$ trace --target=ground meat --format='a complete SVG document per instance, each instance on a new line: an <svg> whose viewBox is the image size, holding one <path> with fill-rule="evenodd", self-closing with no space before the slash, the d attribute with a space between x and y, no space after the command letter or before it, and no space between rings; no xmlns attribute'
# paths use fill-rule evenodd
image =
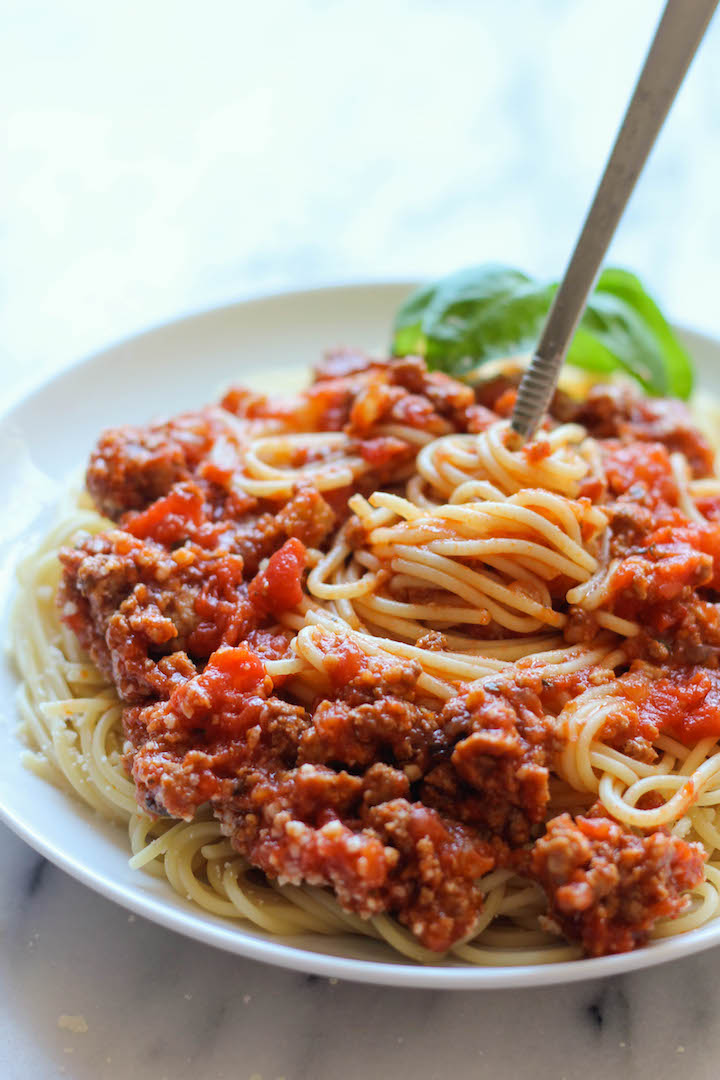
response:
<svg viewBox="0 0 720 1080"><path fill-rule="evenodd" d="M422 799L464 820L504 838L514 847L530 840L533 827L543 821L549 797L549 762L554 743L554 727L551 718L547 717L537 696L533 691L502 680L494 680L449 700L439 716L440 731L433 744L436 767L426 774Z"/></svg>
<svg viewBox="0 0 720 1080"><path fill-rule="evenodd" d="M472 831L450 821L421 803L410 803L402 798L371 808L363 818L398 855L385 891L385 905L427 948L440 952L446 951L458 940L470 934L482 908L482 894L478 880L495 866L495 853Z"/></svg>
<svg viewBox="0 0 720 1080"><path fill-rule="evenodd" d="M362 797L362 780L345 772L338 773L324 766L305 764L298 769L275 775L259 770L247 769L238 776L239 793L217 803L215 812L235 848L271 878L295 884L331 885L344 908L368 916L385 909L382 891L391 868L398 858L397 852L386 846L373 830L345 824L339 816L349 814Z"/></svg>
<svg viewBox="0 0 720 1080"><path fill-rule="evenodd" d="M715 520L690 520L680 508L680 498L667 447L654 441L627 443L612 439L600 445L606 471L610 501L607 507L610 519L609 554L617 562L609 577L602 608L639 625L639 633L627 642L629 655L664 663L671 655L677 663L703 663L717 667L720 650L720 610L715 601L720 585L720 523ZM565 630L567 640L577 640L578 616L572 613Z"/></svg>
<svg viewBox="0 0 720 1080"><path fill-rule="evenodd" d="M227 436L228 430L219 410L209 408L195 413L187 413L167 421L136 427L126 426L105 431L92 454L86 475L87 487L99 510L115 520L128 510L141 509L168 492L173 484L191 477L219 438Z"/></svg>
<svg viewBox="0 0 720 1080"><path fill-rule="evenodd" d="M118 529L83 541L59 554L64 573L57 599L61 615L104 674L113 679L121 697L132 703L150 695L166 696L179 676L187 677L195 669L188 657L207 658L221 643L237 645L258 622L243 582L243 563L239 557L226 552L210 553L192 544L170 552L151 540L142 541Z"/></svg>
<svg viewBox="0 0 720 1080"><path fill-rule="evenodd" d="M241 418L271 420L284 431L345 431L364 440L373 438L380 424L404 425L437 434L468 430L467 409L473 405L473 392L465 385L441 373L428 372L422 360L412 357L377 360L366 357L353 350L339 350L329 354L316 370L316 381L306 390L290 399L272 400L233 387L223 398L222 406ZM406 444L406 453L414 448Z"/></svg>
<svg viewBox="0 0 720 1080"><path fill-rule="evenodd" d="M350 435L365 438L372 434L379 425L392 423L412 427L437 436L450 433L452 425L440 415L429 400L422 395L410 394L400 386L391 383L387 371L372 374L361 392L354 395L346 429Z"/></svg>
<svg viewBox="0 0 720 1080"><path fill-rule="evenodd" d="M720 664L720 605L702 600L695 596L685 599L681 596L675 604L669 605L661 603L653 608L647 608L642 611L639 633L626 641L626 651L629 658L638 658L661 664L674 663L685 665L701 664L710 669L716 669Z"/></svg>
<svg viewBox="0 0 720 1080"><path fill-rule="evenodd" d="M127 513L120 518L123 529L142 539L151 539L167 547L177 547L189 541L210 550L220 548L243 558L246 579L256 574L262 561L270 556L289 537L316 546L320 546L331 530L336 516L321 495L313 487L302 487L278 510L261 510L257 500L251 499L234 489L223 491L200 480L181 481L143 511Z"/></svg>
<svg viewBox="0 0 720 1080"><path fill-rule="evenodd" d="M304 711L276 697L261 661L245 647L221 649L211 657L204 671L176 687L168 700L125 710L125 732L131 746L127 758L141 803L148 810L190 820L201 804L209 802L236 849L273 879L331 886L345 908L367 916L386 910L398 916L428 948L443 951L471 930L483 903L477 879L495 864L495 852L476 834L424 805L409 803L410 781L401 770L363 755L367 769L359 776L321 762L302 761L306 735L322 730L329 703L320 703L311 722ZM403 739L391 730L396 710L382 717L379 701L374 717L400 749ZM412 736L406 733L407 753L412 753ZM372 710L374 706L360 705L356 712Z"/></svg>
<svg viewBox="0 0 720 1080"><path fill-rule="evenodd" d="M316 634L315 643L323 654L323 663L335 697L351 706L372 702L390 696L410 701L416 697L417 682L422 670L416 661L397 658L389 655L367 655L349 638L327 633Z"/></svg>
<svg viewBox="0 0 720 1080"><path fill-rule="evenodd" d="M596 613L577 607L570 607L567 613L567 620L563 630L563 635L566 642L570 644L589 643L596 637L599 631L599 626Z"/></svg>
<svg viewBox="0 0 720 1080"><path fill-rule="evenodd" d="M410 790L410 783L405 773L396 768L382 762L376 762L367 769L363 777L363 802L365 807L370 807L389 802L396 799L404 799L408 797Z"/></svg>
<svg viewBox="0 0 720 1080"><path fill-rule="evenodd" d="M671 659L678 664L702 664L716 668L720 657L720 605L702 598L702 590L714 584L714 564L711 556L679 539L675 542L651 544L636 553L631 550L610 576L608 584L608 600L602 605L621 617L637 623L640 631L626 641L628 655L663 663Z"/></svg>
<svg viewBox="0 0 720 1080"><path fill-rule="evenodd" d="M321 494L310 486L302 486L293 497L278 513L277 520L282 530L287 537L299 539L306 547L319 547L332 531L336 523L336 515Z"/></svg>
<svg viewBox="0 0 720 1080"><path fill-rule="evenodd" d="M448 647L446 636L437 631L433 630L429 631L417 640L416 644L418 648L422 648L434 652L438 652L447 651Z"/></svg>
<svg viewBox="0 0 720 1080"><path fill-rule="evenodd" d="M245 638L243 644L263 661L284 659L293 654L290 646L294 636L293 632L285 627L273 626L273 627L254 630L250 631ZM279 680L276 676L276 686Z"/></svg>
<svg viewBox="0 0 720 1080"><path fill-rule="evenodd" d="M251 576L258 572L261 563L267 558L282 544L286 535L277 516L271 513L264 513L244 522L240 528L235 532L233 539L233 547L241 556L245 566L246 576Z"/></svg>
<svg viewBox="0 0 720 1080"><path fill-rule="evenodd" d="M222 547L230 550L237 549L236 536L244 530L243 521L252 520L250 512L257 508L257 501L236 490L226 491L201 479L177 482L167 492L141 511L128 511L120 517L120 524L123 530L141 539L151 539L167 547L175 548L190 540L207 550Z"/></svg>
<svg viewBox="0 0 720 1080"><path fill-rule="evenodd" d="M324 665L330 681L332 696L318 703L311 725L303 739L300 750L301 760L335 762L350 767L370 765L374 760L385 760L401 766L412 781L418 780L430 762L430 747L437 734L438 713L418 699L417 681L422 669L417 662L385 656L367 656L352 640L328 634L316 637L316 641L324 656Z"/></svg>
<svg viewBox="0 0 720 1080"><path fill-rule="evenodd" d="M602 743L612 747L636 761L653 765L659 756L652 745L658 734L658 728L647 718L639 716L636 710L616 709L606 720L601 731Z"/></svg>
<svg viewBox="0 0 720 1080"><path fill-rule="evenodd" d="M122 519L123 528L141 538L151 538L166 546L175 547L189 540L207 549L222 548L243 558L246 578L256 574L261 562L272 554L289 537L311 546L320 546L332 530L335 515L323 497L312 487L302 487L279 509L259 511L259 503L235 490L223 492L197 481L187 481L174 486L167 496L159 499L142 512L125 514Z"/></svg>
<svg viewBox="0 0 720 1080"><path fill-rule="evenodd" d="M238 777L243 769L263 767L278 771L294 763L299 741L308 721L305 710L271 695L273 686L259 657L244 646L236 648L222 648L213 654L203 672L176 686L168 700L124 710L124 729L131 747L126 759L137 788L138 801L147 809L190 820L200 805L208 801L227 798L237 789Z"/></svg>
<svg viewBox="0 0 720 1080"><path fill-rule="evenodd" d="M671 452L678 451L686 456L695 477L711 476L714 468L714 454L708 441L698 430L686 405L675 399L663 399L647 397L629 387L609 384L602 384L591 388L583 401L578 403L571 419L587 428L590 435L600 439L618 438L625 442L647 441L661 443Z"/></svg>
<svg viewBox="0 0 720 1080"><path fill-rule="evenodd" d="M650 509L640 504L625 499L621 499L608 508L610 521L609 554L611 558L624 557L630 549L642 549L644 540L651 533L655 523L655 516Z"/></svg>
<svg viewBox="0 0 720 1080"><path fill-rule="evenodd" d="M219 805L217 812L226 833L231 836L234 846L272 878L299 884L331 885L343 907L367 917L388 910L405 923L426 947L442 952L471 930L482 906L482 896L476 880L494 866L494 853L467 830L442 819L438 813L400 797L378 803L383 795L406 788L401 773L375 764L364 779L318 765L306 764L273 780L260 773L243 776L243 793ZM352 817L360 803L361 821Z"/></svg>
<svg viewBox="0 0 720 1080"><path fill-rule="evenodd" d="M367 766L378 760L390 760L406 768L409 778L416 781L425 770L429 761L429 747L438 728L437 714L430 710L389 694L374 701L352 707L342 700L327 700L320 702L313 715L312 724L304 735L300 749L301 760L335 762L350 767Z"/></svg>
<svg viewBox="0 0 720 1080"><path fill-rule="evenodd" d="M588 955L595 956L628 951L644 943L657 920L677 916L687 905L686 893L702 880L705 855L701 847L661 832L638 837L606 817L576 818L565 813L549 822L545 835L535 844L531 856L531 870L548 896L550 923L572 941L579 941Z"/></svg>
<svg viewBox="0 0 720 1080"><path fill-rule="evenodd" d="M420 357L408 356L392 360L388 369L391 384L402 387L412 394L425 397L431 403L438 414L445 417L457 428L464 428L466 424L466 411L476 403L473 389L442 372L428 370L424 361Z"/></svg>
<svg viewBox="0 0 720 1080"><path fill-rule="evenodd" d="M318 430L344 430L365 440L372 438L378 426L385 424L403 425L436 434L467 430L467 411L474 403L473 390L442 373L429 371L419 358L408 357L379 362L360 357L356 354L335 354L318 369L319 380L304 394Z"/></svg>
<svg viewBox="0 0 720 1080"><path fill-rule="evenodd" d="M381 360L370 358L355 350L340 349L329 352L315 370L316 386L342 385L356 391L354 396L364 400L366 392L370 391L370 397L362 403L354 417L348 417L354 430L365 431L380 419L380 412L370 420L370 414L382 403L380 411L396 422L408 421L412 426L420 426L416 420L422 416L432 425L436 425L438 417L445 417L457 430L465 430L467 426L466 413L475 401L473 389L441 372L429 372L423 360L411 356ZM380 394L379 387L394 388Z"/></svg>

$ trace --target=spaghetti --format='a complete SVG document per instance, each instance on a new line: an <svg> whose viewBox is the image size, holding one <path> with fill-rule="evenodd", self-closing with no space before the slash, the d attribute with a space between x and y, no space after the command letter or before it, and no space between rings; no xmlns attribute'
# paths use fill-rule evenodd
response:
<svg viewBox="0 0 720 1080"><path fill-rule="evenodd" d="M64 508L59 524L21 568L15 627L20 706L33 768L58 780L102 814L128 827L133 867L167 878L174 889L211 913L249 921L269 933L366 934L423 963L445 955L477 964L542 963L618 951L698 927L720 913L720 612L720 491L709 446L677 405L640 399L624 388L600 386L582 404L561 398L536 442L517 448L507 425L513 385L470 389L411 360L376 361L343 353L330 356L309 391L282 402L234 388L219 406L141 428L105 432L92 456L85 491Z"/></svg>

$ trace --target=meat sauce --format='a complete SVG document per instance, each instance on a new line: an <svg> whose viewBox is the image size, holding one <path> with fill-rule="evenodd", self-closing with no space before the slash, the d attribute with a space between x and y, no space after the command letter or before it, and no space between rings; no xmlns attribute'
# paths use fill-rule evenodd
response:
<svg viewBox="0 0 720 1080"><path fill-rule="evenodd" d="M649 725L659 733L668 735L689 746L707 738L720 739L720 672L700 667L654 668L650 676L644 665L639 665L620 679L622 692L637 708L639 725Z"/></svg>
<svg viewBox="0 0 720 1080"><path fill-rule="evenodd" d="M702 876L703 857L697 845L689 845L675 837L658 832L645 836L636 836L605 816L572 818L565 813L550 822L544 835L534 846L531 856L532 871L544 887L550 901L547 925L560 930L569 940L580 942L588 955L595 956L627 951L645 943L656 919L678 915L687 904L682 892L692 888Z"/></svg>
<svg viewBox="0 0 720 1080"><path fill-rule="evenodd" d="M712 517L700 520L686 515L667 446L648 439L649 431L644 427L645 441L629 442L613 438L600 443L608 490L606 505L610 518L610 553L615 559L615 568L609 579L607 607L619 617L636 623L640 632L627 644L632 655L657 663L701 664L715 669L720 655L720 613L715 599L720 588L720 521ZM679 440L689 453L688 462L696 462L698 471L704 474L706 463L704 440L698 434L695 450L689 444L690 433L684 430L677 440L668 432L668 445Z"/></svg>
<svg viewBox="0 0 720 1080"><path fill-rule="evenodd" d="M548 681L529 659L514 676L463 688L444 705L422 693L417 661L367 655L350 640L328 634L315 639L323 658L315 701L294 697L287 676L270 677L267 663L290 656L291 633L279 620L303 602L305 572L348 516L347 498L381 485L400 491L418 448L403 427L434 435L481 431L511 410L516 390L506 380L474 391L412 358L379 362L342 349L326 358L308 392L280 402L234 387L217 407L139 428L123 427L103 433L87 467L88 491L116 527L62 551L61 616L123 698L128 768L145 811L187 820L208 803L237 850L272 880L330 886L344 907L364 917L389 911L432 951L443 952L472 932L484 904L479 879L495 866L521 867L546 889L552 924L594 956L641 944L656 918L682 910L684 894L702 875L702 857L697 848L661 832L640 838L607 819L562 816L549 821L550 773L559 738L553 716L594 680L614 677L597 669ZM715 656L720 630L712 593L720 580L720 513L699 524L683 516L668 449L682 449L698 476L709 471L709 450L680 409L599 392L569 414L568 401L556 397L557 420L578 419L600 438L606 477L592 479L582 496L604 502L611 517L611 549L617 565L608 593L613 613L643 623L635 644L638 664L619 680L628 706L627 727L614 733L619 746L648 746L657 731L689 743L720 732ZM245 495L232 476L237 434L260 423L280 432L345 431L368 470L356 487L321 493L308 483L272 502ZM594 636L593 617L568 610L568 635ZM673 649L678 655L648 679L641 664ZM545 459L551 444L541 439L525 455L530 463ZM433 630L420 644L443 651L445 638Z"/></svg>

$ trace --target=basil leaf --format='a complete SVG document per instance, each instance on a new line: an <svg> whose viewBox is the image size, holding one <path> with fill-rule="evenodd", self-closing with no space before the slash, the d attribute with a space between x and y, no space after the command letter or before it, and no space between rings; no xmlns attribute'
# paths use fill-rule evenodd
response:
<svg viewBox="0 0 720 1080"><path fill-rule="evenodd" d="M397 355L418 354L425 357L429 366L461 377L488 360L532 350L537 341L557 286L532 280L526 273L498 264L487 264L454 273L417 291L401 306L394 324L392 350ZM688 397L692 387L692 371L689 359L656 305L644 290L638 279L627 271L609 268L602 273L568 352L567 361L586 370L607 374L620 370L634 377L650 393Z"/></svg>
<svg viewBox="0 0 720 1080"><path fill-rule="evenodd" d="M666 393L684 399L689 397L693 388L693 371L690 358L656 304L643 287L637 276L628 271L618 268L607 268L601 273L597 287L598 291L612 294L625 301L633 308L652 332L655 339L662 351L667 379L667 388Z"/></svg>

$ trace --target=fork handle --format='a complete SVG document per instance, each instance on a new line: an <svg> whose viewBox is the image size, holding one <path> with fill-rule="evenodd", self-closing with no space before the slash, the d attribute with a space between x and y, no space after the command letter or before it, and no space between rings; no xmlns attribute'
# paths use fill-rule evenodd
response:
<svg viewBox="0 0 720 1080"><path fill-rule="evenodd" d="M511 422L512 429L524 440L532 437L548 408L566 352L581 316L605 254L634 187L717 5L720 0L668 0L616 140L570 261L555 296L532 361L521 382Z"/></svg>

